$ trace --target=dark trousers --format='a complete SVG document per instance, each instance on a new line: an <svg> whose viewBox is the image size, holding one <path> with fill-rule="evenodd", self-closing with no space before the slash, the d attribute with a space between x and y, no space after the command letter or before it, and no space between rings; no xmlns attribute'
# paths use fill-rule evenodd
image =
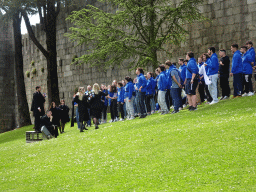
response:
<svg viewBox="0 0 256 192"><path fill-rule="evenodd" d="M237 73L239 74L233 74L233 80L234 92L234 96L236 96L241 95L243 87L242 89L243 76L242 73Z"/></svg>
<svg viewBox="0 0 256 192"><path fill-rule="evenodd" d="M138 96L136 96L138 100L136 101L138 101L138 105L139 109L137 109L139 114L144 115L146 113L145 104L145 94L147 93L143 92L139 92L138 90L137 95Z"/></svg>
<svg viewBox="0 0 256 192"><path fill-rule="evenodd" d="M220 75L220 86L222 90L222 97L228 96L227 97L231 96L230 95L230 91L229 80L229 74L224 74Z"/></svg>
<svg viewBox="0 0 256 192"><path fill-rule="evenodd" d="M172 101L171 90L169 89L167 89L165 96L166 103L168 111L169 110L170 112L170 106L173 105Z"/></svg>
<svg viewBox="0 0 256 192"><path fill-rule="evenodd" d="M120 102L119 101L118 107L119 111L121 114L121 118L124 119L124 102L123 104Z"/></svg>
<svg viewBox="0 0 256 192"><path fill-rule="evenodd" d="M172 88L171 90L172 94L174 109L176 111L178 111L180 106L181 106L182 101L181 94L181 88Z"/></svg>
<svg viewBox="0 0 256 192"><path fill-rule="evenodd" d="M146 104L147 112L150 113L151 111L151 100L153 97L153 95L146 95ZM153 110L153 109L152 108L152 110Z"/></svg>
<svg viewBox="0 0 256 192"><path fill-rule="evenodd" d="M107 114L107 110L108 106L106 105L105 104L102 111L103 119L106 120Z"/></svg>
<svg viewBox="0 0 256 192"><path fill-rule="evenodd" d="M34 121L35 125L35 131L39 131L40 133L41 129L41 123L40 114L38 113L36 114L35 114L34 118L35 116L35 123Z"/></svg>
<svg viewBox="0 0 256 192"><path fill-rule="evenodd" d="M88 108L89 120L87 121L87 125L91 125L91 119L90 112L90 108Z"/></svg>
<svg viewBox="0 0 256 192"><path fill-rule="evenodd" d="M207 99L208 102L212 102L213 99L212 98L209 91L208 86L209 85L205 85L205 91Z"/></svg>
<svg viewBox="0 0 256 192"><path fill-rule="evenodd" d="M242 92L246 93L253 92L252 83L252 79L251 81L252 77L252 74L243 74L243 85L244 91Z"/></svg>
<svg viewBox="0 0 256 192"><path fill-rule="evenodd" d="M117 100L116 99L112 99L111 102L110 106L111 118L113 121L117 116Z"/></svg>
<svg viewBox="0 0 256 192"><path fill-rule="evenodd" d="M201 103L203 103L205 99L205 81L200 81L198 91L199 91Z"/></svg>

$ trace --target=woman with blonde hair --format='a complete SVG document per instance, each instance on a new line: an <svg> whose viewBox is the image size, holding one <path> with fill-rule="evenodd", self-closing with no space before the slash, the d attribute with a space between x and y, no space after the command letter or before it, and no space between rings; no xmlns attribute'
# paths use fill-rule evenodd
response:
<svg viewBox="0 0 256 192"><path fill-rule="evenodd" d="M93 94L89 97L91 98L90 103L90 114L93 119L93 121L95 125L95 129L96 129L100 128L98 127L99 123L99 119L101 118L101 113L104 107L104 102L102 100L102 96L107 96L108 94L107 92L105 93L101 91L99 86L96 82L93 86L92 93Z"/></svg>

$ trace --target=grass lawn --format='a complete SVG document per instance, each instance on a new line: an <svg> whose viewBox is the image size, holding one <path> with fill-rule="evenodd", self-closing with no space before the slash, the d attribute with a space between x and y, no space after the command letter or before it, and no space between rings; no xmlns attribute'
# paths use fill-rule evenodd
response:
<svg viewBox="0 0 256 192"><path fill-rule="evenodd" d="M117 122L100 125L100 129L96 131L93 127L81 134L76 127L72 128L68 125L66 132L55 139L32 143L25 143L25 132L32 129L32 125L6 133L0 134L0 191L137 191L244 191L256 191L256 96L249 97L223 101L211 106L202 104L196 112L190 112L186 110L174 115L169 114L165 115L155 114L143 119L136 119L132 121Z"/></svg>

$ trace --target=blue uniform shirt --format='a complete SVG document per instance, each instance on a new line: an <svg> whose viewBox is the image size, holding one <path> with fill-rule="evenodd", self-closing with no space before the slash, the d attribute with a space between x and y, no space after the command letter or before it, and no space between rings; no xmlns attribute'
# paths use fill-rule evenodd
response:
<svg viewBox="0 0 256 192"><path fill-rule="evenodd" d="M242 73L243 73L243 66L242 61L241 54L239 50L238 50L234 53L232 61L232 66L231 73L235 74Z"/></svg>
<svg viewBox="0 0 256 192"><path fill-rule="evenodd" d="M252 74L252 70L253 71L251 63L253 62L253 60L250 53L248 52L247 52L242 56L243 70L243 74Z"/></svg>
<svg viewBox="0 0 256 192"><path fill-rule="evenodd" d="M136 86L138 90L139 90L142 85L141 93L142 92L146 92L146 87L147 81L143 74L141 72L140 75L137 75L137 81Z"/></svg>
<svg viewBox="0 0 256 192"><path fill-rule="evenodd" d="M191 58L188 62L187 64L187 68L188 68L186 71L186 77L187 79L191 79L192 77L192 73L198 74L199 72L199 68L198 70L197 64L195 58Z"/></svg>

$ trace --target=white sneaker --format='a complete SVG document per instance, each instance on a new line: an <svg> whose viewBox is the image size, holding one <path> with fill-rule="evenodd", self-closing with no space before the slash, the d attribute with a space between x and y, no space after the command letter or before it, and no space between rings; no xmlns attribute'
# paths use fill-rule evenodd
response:
<svg viewBox="0 0 256 192"><path fill-rule="evenodd" d="M132 116L128 119L131 120L136 119L134 118L136 117Z"/></svg>
<svg viewBox="0 0 256 192"><path fill-rule="evenodd" d="M248 96L248 95L249 94L245 93L241 96L243 97Z"/></svg>
<svg viewBox="0 0 256 192"><path fill-rule="evenodd" d="M222 99L224 100L229 99L229 98L230 97L226 96Z"/></svg>
<svg viewBox="0 0 256 192"><path fill-rule="evenodd" d="M209 103L210 105L218 103L218 101L211 101L213 102Z"/></svg>
<svg viewBox="0 0 256 192"><path fill-rule="evenodd" d="M125 120L121 118L119 121L123 121Z"/></svg>
<svg viewBox="0 0 256 192"><path fill-rule="evenodd" d="M249 92L247 96L253 96L254 94L254 92Z"/></svg>
<svg viewBox="0 0 256 192"><path fill-rule="evenodd" d="M185 104L184 103L183 108L186 108L187 105Z"/></svg>
<svg viewBox="0 0 256 192"><path fill-rule="evenodd" d="M112 119L108 122L111 123L113 122Z"/></svg>

